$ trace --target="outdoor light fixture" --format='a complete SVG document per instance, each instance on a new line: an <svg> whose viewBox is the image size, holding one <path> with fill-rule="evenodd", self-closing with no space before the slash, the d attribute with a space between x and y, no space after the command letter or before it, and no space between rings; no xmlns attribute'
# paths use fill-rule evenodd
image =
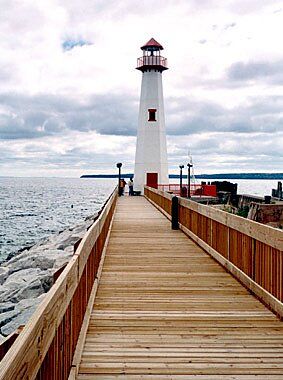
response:
<svg viewBox="0 0 283 380"><path fill-rule="evenodd" d="M193 166L193 164L189 163L187 164L188 170L188 198L191 198L190 189L190 171Z"/></svg>
<svg viewBox="0 0 283 380"><path fill-rule="evenodd" d="M180 196L182 196L182 170L184 167L184 165L179 165L180 171Z"/></svg>
<svg viewBox="0 0 283 380"><path fill-rule="evenodd" d="M117 163L116 166L118 169L118 195L121 196L122 194L122 190L120 185L121 179L121 171L122 163Z"/></svg>

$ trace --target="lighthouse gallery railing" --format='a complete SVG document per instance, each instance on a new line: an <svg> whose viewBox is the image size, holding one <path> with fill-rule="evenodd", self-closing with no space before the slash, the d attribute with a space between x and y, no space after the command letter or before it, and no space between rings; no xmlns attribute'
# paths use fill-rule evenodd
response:
<svg viewBox="0 0 283 380"><path fill-rule="evenodd" d="M179 197L179 226L186 234L194 240L231 273L237 278L279 316L283 319L283 231L210 207ZM145 196L171 220L171 207L173 195L145 186Z"/></svg>
<svg viewBox="0 0 283 380"><path fill-rule="evenodd" d="M67 380L72 369L74 374L77 368L74 362L74 357L89 300L97 288L99 264L104 253L105 246L117 199L117 189L115 189L99 216L80 243L74 255L33 315L0 364L0 380L21 380L25 379L54 380Z"/></svg>
<svg viewBox="0 0 283 380"><path fill-rule="evenodd" d="M144 66L160 66L167 67L167 58L160 56L144 56L137 59L137 66L138 68Z"/></svg>

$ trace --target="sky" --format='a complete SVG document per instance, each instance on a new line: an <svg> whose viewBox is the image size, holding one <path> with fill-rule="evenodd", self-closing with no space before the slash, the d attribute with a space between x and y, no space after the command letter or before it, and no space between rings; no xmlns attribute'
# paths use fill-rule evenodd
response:
<svg viewBox="0 0 283 380"><path fill-rule="evenodd" d="M46 176L77 177L83 174L113 173L117 162L122 162L124 172L133 172L141 77L141 73L135 69L137 58L142 55L141 46L153 37L165 47L162 53L168 59L169 69L162 74L165 108L169 167L170 173L176 173L180 164L187 164L189 150L193 158L195 173L260 172L283 172L283 5L282 1L264 0L138 0L83 0L0 0L1 7L0 20L0 176Z"/></svg>

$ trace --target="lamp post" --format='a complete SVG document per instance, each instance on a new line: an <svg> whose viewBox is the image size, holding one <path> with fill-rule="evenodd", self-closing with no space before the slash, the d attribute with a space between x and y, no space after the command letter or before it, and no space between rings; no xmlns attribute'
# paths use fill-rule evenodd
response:
<svg viewBox="0 0 283 380"><path fill-rule="evenodd" d="M189 163L187 164L188 170L188 198L191 198L190 187L190 170L192 166L193 168L193 164Z"/></svg>
<svg viewBox="0 0 283 380"><path fill-rule="evenodd" d="M182 196L182 170L184 167L184 165L179 165L180 171L180 196Z"/></svg>
<svg viewBox="0 0 283 380"><path fill-rule="evenodd" d="M122 163L117 163L116 166L118 169L118 195L121 196L122 194L120 183L121 179L121 171Z"/></svg>

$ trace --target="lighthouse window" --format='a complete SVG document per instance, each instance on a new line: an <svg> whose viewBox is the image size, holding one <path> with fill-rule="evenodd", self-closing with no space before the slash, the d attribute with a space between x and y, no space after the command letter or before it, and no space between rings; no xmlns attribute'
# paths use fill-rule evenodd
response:
<svg viewBox="0 0 283 380"><path fill-rule="evenodd" d="M148 112L149 118L148 116L148 121L156 121L156 109L149 109Z"/></svg>

